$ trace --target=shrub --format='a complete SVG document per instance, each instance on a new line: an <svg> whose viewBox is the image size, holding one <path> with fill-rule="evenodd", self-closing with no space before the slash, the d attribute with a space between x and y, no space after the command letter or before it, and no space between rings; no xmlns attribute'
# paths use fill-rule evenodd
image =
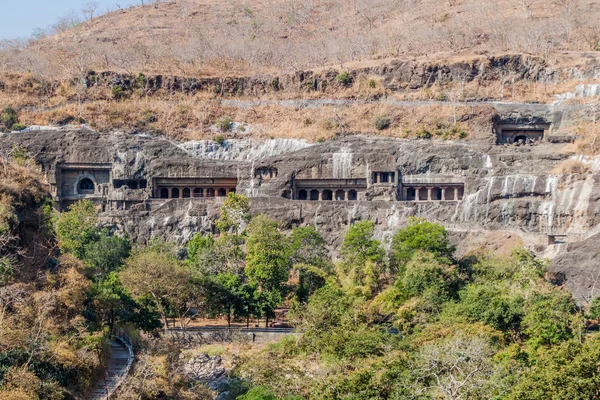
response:
<svg viewBox="0 0 600 400"><path fill-rule="evenodd" d="M146 78L144 74L143 73L139 73L137 79L136 77L135 86L138 89L143 89L146 83Z"/></svg>
<svg viewBox="0 0 600 400"><path fill-rule="evenodd" d="M277 400L277 398L267 387L255 387L251 389L244 395L236 397L239 400Z"/></svg>
<svg viewBox="0 0 600 400"><path fill-rule="evenodd" d="M11 129L14 131L21 131L27 128L26 127L24 124L17 123L13 125Z"/></svg>
<svg viewBox="0 0 600 400"><path fill-rule="evenodd" d="M420 250L429 252L442 259L452 260L453 253L455 249L449 242L447 230L442 226L438 224L426 221L422 219L411 217L406 228L399 230L392 240L392 254L394 259L398 264L403 265L407 263L412 257L414 253Z"/></svg>
<svg viewBox="0 0 600 400"><path fill-rule="evenodd" d="M369 88L373 88L372 89L376 88L377 84L377 82L373 79L369 79L367 83Z"/></svg>
<svg viewBox="0 0 600 400"><path fill-rule="evenodd" d="M219 146L223 146L224 145L226 141L226 137L223 135L217 135L214 140Z"/></svg>
<svg viewBox="0 0 600 400"><path fill-rule="evenodd" d="M342 72L338 74L336 78L338 82L339 83L343 86L347 87L351 85L353 81L353 79L350 73L348 72Z"/></svg>
<svg viewBox="0 0 600 400"><path fill-rule="evenodd" d="M4 109L0 115L0 123L4 129L9 130L7 129L12 129L13 125L17 124L18 120L17 115L13 108L9 107L8 107Z"/></svg>
<svg viewBox="0 0 600 400"><path fill-rule="evenodd" d="M430 132L423 127L419 127L419 128L416 133L416 137L419 139L431 139L432 137L432 136L431 132Z"/></svg>
<svg viewBox="0 0 600 400"><path fill-rule="evenodd" d="M215 126L222 132L226 132L230 131L233 127L233 122L232 118L228 116L224 116L216 121Z"/></svg>
<svg viewBox="0 0 600 400"><path fill-rule="evenodd" d="M124 95L124 91L123 87L119 86L114 86L111 91L112 93L112 97L117 100L122 98Z"/></svg>
<svg viewBox="0 0 600 400"><path fill-rule="evenodd" d="M589 310L589 317L592 319L600 319L600 297L594 297L591 302Z"/></svg>
<svg viewBox="0 0 600 400"><path fill-rule="evenodd" d="M391 124L391 120L389 117L382 115L376 117L374 123L377 130L381 131L389 128Z"/></svg>

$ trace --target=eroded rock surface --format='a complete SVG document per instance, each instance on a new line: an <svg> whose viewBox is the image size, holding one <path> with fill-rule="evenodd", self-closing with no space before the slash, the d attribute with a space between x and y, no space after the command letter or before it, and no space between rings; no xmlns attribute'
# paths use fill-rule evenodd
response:
<svg viewBox="0 0 600 400"><path fill-rule="evenodd" d="M413 216L425 218L445 225L458 243L471 232L499 230L541 253L555 241L574 244L600 233L600 158L577 158L589 166L590 172L582 174L556 174L556 167L575 156L561 150L563 145L546 143L533 146L498 146L480 142L444 142L361 136L350 136L320 144L262 142L238 144L234 143L218 148L174 142L158 136L117 133L100 133L84 130L59 130L0 135L0 148L16 145L29 151L41 165L59 202L61 185L57 172L63 164L85 169L102 164L110 177L101 192L96 191L91 198L103 205L102 222L126 231L135 242L145 243L156 236L182 244L198 232L211 232L224 197L196 197L188 190L186 195L178 191L178 198L160 198L159 181L227 180L235 183L235 191L249 196L252 213L262 213L293 226L312 225L321 230L332 249L339 245L349 224L362 219L376 221L376 236L385 242ZM332 181L361 186L357 199L323 201L299 200L298 182L319 184ZM573 292L589 292L589 280L576 271L582 263L573 254L588 254L587 247L575 247L560 259L563 249L559 246L556 251L555 272L563 271ZM412 186L461 185L460 198L449 201L409 201L401 188L410 181ZM395 174L389 183L377 182L376 171ZM582 269L593 270L597 257L591 257ZM132 189L127 182L143 182L145 186ZM89 196L84 193L71 200ZM126 186L117 188L117 180Z"/></svg>

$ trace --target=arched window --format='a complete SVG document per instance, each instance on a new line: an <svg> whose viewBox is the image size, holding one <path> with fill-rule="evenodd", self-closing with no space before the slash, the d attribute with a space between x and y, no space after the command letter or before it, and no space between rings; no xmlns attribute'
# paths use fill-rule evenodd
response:
<svg viewBox="0 0 600 400"><path fill-rule="evenodd" d="M357 199L357 191L353 189L351 189L348 193L348 200L352 201L356 201Z"/></svg>
<svg viewBox="0 0 600 400"><path fill-rule="evenodd" d="M80 180L78 187L78 192L81 194L93 194L95 189L95 188L94 184L92 180L88 178L84 178Z"/></svg>
<svg viewBox="0 0 600 400"><path fill-rule="evenodd" d="M161 188L160 193L160 198L165 199L169 198L169 190L166 188Z"/></svg>
<svg viewBox="0 0 600 400"><path fill-rule="evenodd" d="M298 200L307 200L308 196L307 191L305 190L300 190L298 193Z"/></svg>
<svg viewBox="0 0 600 400"><path fill-rule="evenodd" d="M226 189L222 188L221 187L218 191L218 196L221 197L225 197L227 193L226 194Z"/></svg>
<svg viewBox="0 0 600 400"><path fill-rule="evenodd" d="M215 196L215 192L214 189L210 188L209 187L206 191L206 197L213 197Z"/></svg>
<svg viewBox="0 0 600 400"><path fill-rule="evenodd" d="M185 198L190 198L191 193L189 188L184 188L182 194L184 199Z"/></svg>
<svg viewBox="0 0 600 400"><path fill-rule="evenodd" d="M193 192L193 197L202 197L204 196L203 189L201 188L195 188Z"/></svg>
<svg viewBox="0 0 600 400"><path fill-rule="evenodd" d="M406 200L409 201L414 201L416 198L417 193L416 192L415 188L411 187L410 187L408 188L407 189L407 196Z"/></svg>
<svg viewBox="0 0 600 400"><path fill-rule="evenodd" d="M228 193L236 193L236 189L234 188L230 188Z"/></svg>
<svg viewBox="0 0 600 400"><path fill-rule="evenodd" d="M179 196L180 192L178 188L173 188L171 191L171 197L174 198L179 198Z"/></svg>
<svg viewBox="0 0 600 400"><path fill-rule="evenodd" d="M343 201L346 200L346 194L344 190L340 189L336 191L335 196L335 200L339 201Z"/></svg>
<svg viewBox="0 0 600 400"><path fill-rule="evenodd" d="M322 200L332 200L333 197L332 192L332 191L327 189L322 192Z"/></svg>
<svg viewBox="0 0 600 400"><path fill-rule="evenodd" d="M310 200L319 200L319 191L315 189L314 189L310 191Z"/></svg>

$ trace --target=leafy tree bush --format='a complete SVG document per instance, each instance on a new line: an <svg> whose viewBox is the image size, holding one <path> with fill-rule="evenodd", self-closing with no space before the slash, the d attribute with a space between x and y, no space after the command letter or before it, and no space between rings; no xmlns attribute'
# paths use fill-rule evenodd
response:
<svg viewBox="0 0 600 400"><path fill-rule="evenodd" d="M94 284L89 293L91 302L87 314L88 318L93 319L99 326L104 325L109 327L111 331L120 323L129 323L144 331L148 332L161 327L160 315L156 311L154 306L147 299L142 298L137 302L132 299L126 292L120 281L119 277L115 272L111 272L105 279Z"/></svg>
<svg viewBox="0 0 600 400"><path fill-rule="evenodd" d="M277 223L263 215L257 215L251 221L247 229L246 251L247 250L245 273L251 283L256 284L259 288L260 303L267 319L266 323L268 326L268 320L274 316L274 309L282 301L285 288L283 284L287 281L290 269L289 256L289 247L287 239L278 231Z"/></svg>
<svg viewBox="0 0 600 400"><path fill-rule="evenodd" d="M291 238L290 252L294 270L298 272L298 286L296 290L297 300L303 303L307 301L309 296L317 289L325 284L325 280L330 270L330 265L328 259L328 252L325 246L325 241L318 231L312 226L306 227L295 227L292 231Z"/></svg>
<svg viewBox="0 0 600 400"><path fill-rule="evenodd" d="M571 325L576 310L572 295L553 288L533 293L527 300L525 306L525 314L523 318L524 332L529 338L528 341L535 347L542 345L550 346L573 337Z"/></svg>
<svg viewBox="0 0 600 400"><path fill-rule="evenodd" d="M400 279L401 286L406 291L409 296L422 296L426 294L433 297L438 304L452 297L458 288L459 278L455 267L451 265L445 260L441 260L431 253L419 251L413 255L411 259L406 265L405 270Z"/></svg>
<svg viewBox="0 0 600 400"><path fill-rule="evenodd" d="M10 107L7 107L3 109L2 113L0 113L0 124L2 125L3 129L4 130L8 130L12 129L13 125L17 124L18 120L17 114L16 113L14 109Z"/></svg>
<svg viewBox="0 0 600 400"><path fill-rule="evenodd" d="M363 266L368 261L376 263L383 261L383 252L379 241L373 239L374 230L375 226L374 222L368 220L364 220L353 224L349 228L343 241L340 251L345 264L353 266Z"/></svg>
<svg viewBox="0 0 600 400"><path fill-rule="evenodd" d="M392 252L394 260L401 266L408 262L416 251L420 250L434 254L436 257L448 260L452 260L455 248L449 244L448 237L448 233L444 227L438 224L426 221L419 218L411 217L406 228L399 230L394 236L392 240Z"/></svg>
<svg viewBox="0 0 600 400"><path fill-rule="evenodd" d="M600 338L596 335L584 343L576 341L566 341L544 352L533 366L524 372L507 398L511 400L538 400L555 399L584 400L600 398L600 375L597 368L600 363Z"/></svg>
<svg viewBox="0 0 600 400"><path fill-rule="evenodd" d="M524 312L523 308L524 304L524 300L521 296L511 293L508 289L489 284L487 285L475 285L471 284L461 291L460 296L460 304L470 318L477 321L481 321L501 331L514 333L520 331L520 325Z"/></svg>
<svg viewBox="0 0 600 400"><path fill-rule="evenodd" d="M193 284L193 276L190 270L183 267L173 255L165 251L160 251L152 247L138 250L126 261L124 269L119 273L119 277L125 288L137 299L150 297L161 317L164 327L168 328L167 316L172 312L182 319L192 307L192 303L199 298L198 294L199 286Z"/></svg>
<svg viewBox="0 0 600 400"><path fill-rule="evenodd" d="M279 400L267 387L260 387L255 387L251 389L245 394L237 397L237 400Z"/></svg>
<svg viewBox="0 0 600 400"><path fill-rule="evenodd" d="M353 79L352 75L348 72L342 72L337 75L336 79L340 85L347 87L351 85L353 81Z"/></svg>
<svg viewBox="0 0 600 400"><path fill-rule="evenodd" d="M600 319L600 297L594 297L591 302L589 309L589 317L593 319Z"/></svg>
<svg viewBox="0 0 600 400"><path fill-rule="evenodd" d="M380 131L387 129L391 126L391 120L388 116L382 115L375 117L374 124L376 129Z"/></svg>
<svg viewBox="0 0 600 400"><path fill-rule="evenodd" d="M193 237L187 244L187 253L188 259L191 263L196 265L200 263L202 256L209 251L215 247L215 241L212 235L205 236L200 233L196 233Z"/></svg>
<svg viewBox="0 0 600 400"><path fill-rule="evenodd" d="M96 280L101 280L108 276L111 272L118 270L122 265L125 259L129 257L131 249L131 244L128 238L123 238L116 236L109 236L104 234L96 241L88 243L84 246L84 260L89 267L92 275Z"/></svg>
<svg viewBox="0 0 600 400"><path fill-rule="evenodd" d="M226 234L231 231L236 234L239 234L243 230L250 219L249 211L250 207L248 197L234 193L228 193L223 205L220 210L221 214L216 223L216 227L222 234Z"/></svg>
<svg viewBox="0 0 600 400"><path fill-rule="evenodd" d="M225 116L218 119L215 124L217 128L220 132L230 132L233 127L233 120L230 116ZM223 138L222 140L218 140L219 136L215 141L220 145L222 145L224 141L224 138L225 137L221 136Z"/></svg>
<svg viewBox="0 0 600 400"><path fill-rule="evenodd" d="M98 232L96 226L98 222L98 216L94 204L89 200L82 200L69 206L69 211L61 214L56 221L55 229L59 246L63 252L71 254L80 259L84 257L86 245L98 239Z"/></svg>

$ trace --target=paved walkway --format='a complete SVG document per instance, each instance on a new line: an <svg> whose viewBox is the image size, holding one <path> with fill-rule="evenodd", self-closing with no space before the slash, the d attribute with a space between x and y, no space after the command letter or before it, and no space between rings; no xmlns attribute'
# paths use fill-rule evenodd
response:
<svg viewBox="0 0 600 400"><path fill-rule="evenodd" d="M99 382L90 394L89 399L93 400L108 399L120 384L129 371L131 364L133 361L133 354L129 345L129 347L119 340L115 339L110 341L111 353L105 378Z"/></svg>

